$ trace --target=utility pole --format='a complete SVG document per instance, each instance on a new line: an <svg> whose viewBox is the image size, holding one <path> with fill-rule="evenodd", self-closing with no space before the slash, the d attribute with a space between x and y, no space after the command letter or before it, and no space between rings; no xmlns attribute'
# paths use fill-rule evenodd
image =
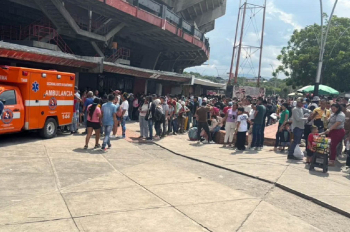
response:
<svg viewBox="0 0 350 232"><path fill-rule="evenodd" d="M319 88L322 71L323 61L325 49L326 44L329 31L329 30L331 26L332 17L333 17L336 6L338 2L338 0L335 0L335 1L328 23L325 34L323 31L323 26L324 21L323 12L323 7L322 0L320 0L321 26L321 37L320 50L318 66L316 78L314 88L314 96L318 96L319 94Z"/></svg>
<svg viewBox="0 0 350 232"><path fill-rule="evenodd" d="M260 50L259 67L258 76L257 87L260 87L261 69L262 63L262 54L263 50L264 34L265 22L266 14L266 0L265 0L263 8L263 19L262 28L261 41Z"/></svg>
<svg viewBox="0 0 350 232"><path fill-rule="evenodd" d="M233 78L234 82L233 86L237 84L240 68L243 70L245 68L240 65L245 65L245 62L240 63L241 59L242 51L243 50L247 53L245 59L251 59L251 56L258 50L260 50L259 61L258 79L257 84L259 86L261 75L261 65L264 36L264 34L266 11L266 0L260 0L264 2L264 5L251 4L249 0L240 0L239 7L238 16L236 24L236 32L234 40L233 48L233 52L231 62L228 85L230 85ZM252 44L244 44L247 40L244 38L248 29L250 24L256 23L256 15L260 16L259 12L263 12L262 19L262 29L261 34L254 32L257 34L258 40L260 40L258 45ZM250 21L247 25L246 21ZM255 25L260 28L260 25ZM235 64L235 70L233 69Z"/></svg>

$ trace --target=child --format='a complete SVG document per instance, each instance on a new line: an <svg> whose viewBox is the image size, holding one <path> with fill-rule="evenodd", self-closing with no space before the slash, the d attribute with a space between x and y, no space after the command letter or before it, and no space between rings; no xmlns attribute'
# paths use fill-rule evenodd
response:
<svg viewBox="0 0 350 232"><path fill-rule="evenodd" d="M306 164L310 164L312 160L313 153L315 152L315 149L313 145L314 140L314 136L318 136L318 127L314 125L312 126L311 127L311 132L308 137L308 144L306 149L307 153Z"/></svg>
<svg viewBox="0 0 350 232"><path fill-rule="evenodd" d="M291 134L290 129L290 123L286 123L282 130L281 129L280 135L280 139L281 145L280 149L283 153L285 151L285 147L288 146L289 148L291 140L290 132Z"/></svg>
<svg viewBox="0 0 350 232"><path fill-rule="evenodd" d="M247 124L248 119L248 115L244 113L244 109L243 107L239 107L238 110L237 115L238 113L237 120L236 132L237 139L236 137L236 142L235 147L236 145L237 150L245 150L246 135L248 127L248 122Z"/></svg>

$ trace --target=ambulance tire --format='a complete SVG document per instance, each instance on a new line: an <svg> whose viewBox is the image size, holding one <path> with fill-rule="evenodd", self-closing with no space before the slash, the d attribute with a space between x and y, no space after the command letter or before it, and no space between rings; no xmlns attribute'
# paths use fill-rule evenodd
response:
<svg viewBox="0 0 350 232"><path fill-rule="evenodd" d="M57 133L57 121L53 118L48 118L45 123L45 124L44 128L40 131L40 136L44 138L45 139L49 139L55 137Z"/></svg>

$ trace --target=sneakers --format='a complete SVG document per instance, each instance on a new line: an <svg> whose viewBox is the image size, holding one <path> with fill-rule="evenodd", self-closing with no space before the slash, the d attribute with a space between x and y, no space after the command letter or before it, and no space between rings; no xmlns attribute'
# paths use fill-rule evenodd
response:
<svg viewBox="0 0 350 232"><path fill-rule="evenodd" d="M208 144L215 144L215 142L213 141L209 141Z"/></svg>
<svg viewBox="0 0 350 232"><path fill-rule="evenodd" d="M115 139L117 137L114 135L112 135L109 137Z"/></svg>

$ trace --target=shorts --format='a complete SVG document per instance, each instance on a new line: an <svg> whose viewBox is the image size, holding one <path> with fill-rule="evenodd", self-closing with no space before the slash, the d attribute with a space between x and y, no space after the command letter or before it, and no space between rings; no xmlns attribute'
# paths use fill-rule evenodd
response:
<svg viewBox="0 0 350 232"><path fill-rule="evenodd" d="M307 157L312 157L314 153L314 152L308 149L306 149L307 153Z"/></svg>
<svg viewBox="0 0 350 232"><path fill-rule="evenodd" d="M101 128L101 126L99 122L95 122L87 121L87 128L94 128L92 129L97 130Z"/></svg>

